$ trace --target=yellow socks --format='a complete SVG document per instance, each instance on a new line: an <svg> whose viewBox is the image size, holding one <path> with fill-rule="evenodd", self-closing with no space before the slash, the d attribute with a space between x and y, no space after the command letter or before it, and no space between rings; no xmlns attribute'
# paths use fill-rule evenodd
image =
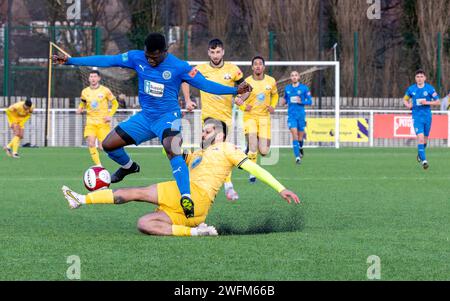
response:
<svg viewBox="0 0 450 301"><path fill-rule="evenodd" d="M104 190L100 190L90 193L86 196L86 204L114 204L114 200L113 191L110 189L106 189Z"/></svg>
<svg viewBox="0 0 450 301"><path fill-rule="evenodd" d="M252 162L257 163L257 154L258 156L257 152L248 152L248 157Z"/></svg>
<svg viewBox="0 0 450 301"><path fill-rule="evenodd" d="M7 146L8 148L12 149L13 154L19 153L18 152L18 150L20 145L20 141L21 139L17 136L15 136Z"/></svg>
<svg viewBox="0 0 450 301"><path fill-rule="evenodd" d="M96 166L97 165L101 165L101 163L99 153L96 147L92 147L94 148L89 148L89 151L92 159Z"/></svg>
<svg viewBox="0 0 450 301"><path fill-rule="evenodd" d="M191 234L191 230L192 228L186 226L176 225L172 225L172 234L175 236L192 236Z"/></svg>
<svg viewBox="0 0 450 301"><path fill-rule="evenodd" d="M232 173L231 171L225 180L224 184L225 183L231 183L232 181L231 177L232 179Z"/></svg>

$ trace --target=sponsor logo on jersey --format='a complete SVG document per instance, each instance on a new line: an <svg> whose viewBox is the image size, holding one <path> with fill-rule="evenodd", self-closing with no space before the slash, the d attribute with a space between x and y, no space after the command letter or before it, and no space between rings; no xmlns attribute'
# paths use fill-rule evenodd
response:
<svg viewBox="0 0 450 301"><path fill-rule="evenodd" d="M198 71L195 67L189 72L189 76L192 78L193 78L197 75Z"/></svg>
<svg viewBox="0 0 450 301"><path fill-rule="evenodd" d="M261 93L257 95L257 97L258 101L263 102L265 99L265 94L263 93Z"/></svg>
<svg viewBox="0 0 450 301"><path fill-rule="evenodd" d="M164 71L162 76L163 76L164 79L167 80L171 79L172 75L173 74L169 71Z"/></svg>
<svg viewBox="0 0 450 301"><path fill-rule="evenodd" d="M144 92L149 95L160 98L163 97L165 87L164 84L156 83L151 81L145 80L144 85Z"/></svg>

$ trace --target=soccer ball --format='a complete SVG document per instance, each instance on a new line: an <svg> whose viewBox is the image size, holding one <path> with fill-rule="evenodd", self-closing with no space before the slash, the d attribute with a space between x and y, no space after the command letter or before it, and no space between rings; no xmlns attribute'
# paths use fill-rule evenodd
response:
<svg viewBox="0 0 450 301"><path fill-rule="evenodd" d="M91 167L87 170L86 171L84 175L84 184L86 188L90 191L96 191L94 190L104 189L109 187L111 182L111 178L110 174L107 170L102 167L96 166L92 167Z"/></svg>

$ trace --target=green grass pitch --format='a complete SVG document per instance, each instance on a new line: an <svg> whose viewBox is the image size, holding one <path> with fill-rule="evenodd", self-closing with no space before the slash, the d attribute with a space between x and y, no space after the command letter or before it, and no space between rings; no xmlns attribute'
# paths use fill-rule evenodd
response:
<svg viewBox="0 0 450 301"><path fill-rule="evenodd" d="M2 155L0 162L0 280L66 280L67 257L74 254L81 258L81 280L367 280L368 256L377 255L381 260L381 280L450 280L450 152L445 149L428 149L430 169L424 172L417 163L415 149L308 149L302 166L295 166L291 150L282 150L279 163L266 168L288 187L298 193L304 203L300 206L288 205L270 188L260 182L250 186L244 171L235 171L233 178L241 199L236 203L227 202L221 190L207 220L208 224L216 225L223 235L218 237L186 238L144 236L136 230L136 222L139 217L154 210L154 206L140 203L117 206L100 205L70 210L60 191L60 187L65 184L77 191L86 192L81 180L84 170L91 165L87 149L65 148L34 149L21 149L22 160L14 160ZM140 186L172 179L169 164L159 149L130 149L131 156L142 165L141 173L127 178L119 186ZM102 154L102 161L111 172L117 167Z"/></svg>

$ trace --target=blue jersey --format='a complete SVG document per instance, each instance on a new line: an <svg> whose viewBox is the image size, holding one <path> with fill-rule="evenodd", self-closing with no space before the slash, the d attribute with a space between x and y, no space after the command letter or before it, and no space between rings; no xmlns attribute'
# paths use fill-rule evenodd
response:
<svg viewBox="0 0 450 301"><path fill-rule="evenodd" d="M304 116L305 112L304 105L312 105L312 98L311 93L309 89L306 85L300 84L296 87L291 84L285 87L285 99L288 106L288 115L293 117L298 116Z"/></svg>
<svg viewBox="0 0 450 301"><path fill-rule="evenodd" d="M413 116L422 115L431 115L431 107L428 105L423 105L420 103L424 100L428 101L437 100L440 98L434 87L426 83L423 88L419 88L416 83L408 88L405 94L405 99L407 100L411 99L412 103L412 112Z"/></svg>
<svg viewBox="0 0 450 301"><path fill-rule="evenodd" d="M186 62L179 59L172 54L168 54L165 60L156 67L152 67L148 62L143 51L133 50L123 54L108 56L97 56L74 58L69 58L66 64L69 65L86 66L107 67L122 67L132 69L136 71L139 79L139 101L143 113L150 118L156 118L170 112L176 112L180 110L178 96L181 84L184 81L201 90L212 94L225 95L233 95L237 94L237 88L224 86L205 79L197 70Z"/></svg>

